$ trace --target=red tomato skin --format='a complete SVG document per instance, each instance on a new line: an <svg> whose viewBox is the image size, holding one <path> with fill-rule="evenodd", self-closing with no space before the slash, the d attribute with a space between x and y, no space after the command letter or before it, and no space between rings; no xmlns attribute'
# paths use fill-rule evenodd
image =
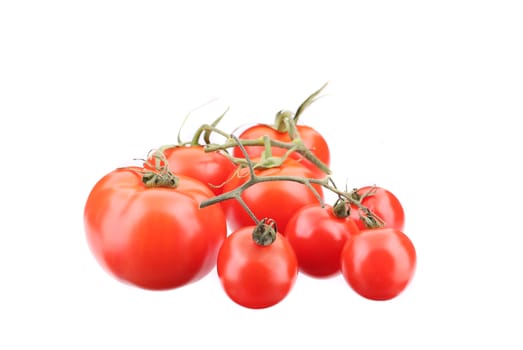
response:
<svg viewBox="0 0 523 350"><path fill-rule="evenodd" d="M289 181L269 181L256 184L246 189L242 194L242 198L258 219L271 218L275 221L279 232L285 232L285 228L290 217L299 209L304 206L309 204L318 203L318 199L308 187L300 183ZM309 169L292 159L287 159L281 166L267 169L256 169L255 174L261 176L297 176L301 177L314 178L313 174ZM227 220L232 231L237 230L242 227L254 225L253 221L244 208L233 198L222 203ZM249 171L246 167L237 172L231 176L230 181L225 184L224 189L225 193L240 186L249 179ZM319 195L323 198L323 188L319 185L313 185Z"/></svg>
<svg viewBox="0 0 523 350"><path fill-rule="evenodd" d="M299 266L301 272L311 277L320 278L327 278L335 276L339 274L341 270L340 259L342 250L346 242L350 237L359 233L359 229L353 219L349 217L345 218L339 218L335 216L330 205L326 205L322 208L319 204L313 204L302 208L291 217L284 233L296 254Z"/></svg>
<svg viewBox="0 0 523 350"><path fill-rule="evenodd" d="M328 166L330 165L330 150L327 142L323 136L312 127L305 125L297 125L297 130L305 146L319 159ZM284 142L291 142L288 132L281 132L269 125L265 124L257 124L246 129L240 134L239 139L257 139L266 135L273 139ZM302 163L314 173L318 177L325 177L324 173L308 160L304 158L301 154L294 152L289 156ZM245 146L246 151L251 158L257 158L261 156L264 150L264 146ZM272 155L279 157L283 156L287 151L287 149L276 147L271 147ZM233 156L244 158L244 155L239 147L235 147L233 150Z"/></svg>
<svg viewBox="0 0 523 350"><path fill-rule="evenodd" d="M405 223L405 214L404 209L400 201L393 193L386 189L379 187L375 187L375 193L364 198L361 203L368 208L384 221L384 228L394 228L400 231L404 229ZM351 208L351 216L355 221L360 229L363 230L367 229L363 221L359 217L360 215L359 210L354 204ZM362 195L372 189L372 186L366 186L359 189L357 192Z"/></svg>
<svg viewBox="0 0 523 350"><path fill-rule="evenodd" d="M278 233L275 242L268 246L259 246L252 240L252 232L256 226L247 226L229 235L219 251L217 261L217 273L221 284L228 297L236 303L246 308L257 309L267 308L276 305L286 297L292 289L297 278L298 268L296 257L292 248L284 236Z"/></svg>
<svg viewBox="0 0 523 350"><path fill-rule="evenodd" d="M95 258L108 273L122 282L145 289L156 290L173 289L199 280L214 268L218 250L225 239L227 232L225 217L220 206L215 206L199 209L200 202L213 196L209 188L199 181L180 175L179 187L175 188L148 188L141 182L141 175L137 173L141 168L113 170L97 182L89 194L84 210L84 224L87 242Z"/></svg>
<svg viewBox="0 0 523 350"><path fill-rule="evenodd" d="M361 231L358 235L354 236L346 242L341 255L341 270L345 280L356 293L370 300L387 300L395 298L406 288L411 281L415 272L417 259L415 247L410 239L401 231L391 228L380 228Z"/></svg>
<svg viewBox="0 0 523 350"><path fill-rule="evenodd" d="M229 175L235 169L236 165L224 155L218 152L205 152L203 146L198 145L196 146L184 146L167 148L163 152L167 160L169 168L175 175L184 175L198 180L209 186L215 195L220 195L223 191L223 185L227 180Z"/></svg>

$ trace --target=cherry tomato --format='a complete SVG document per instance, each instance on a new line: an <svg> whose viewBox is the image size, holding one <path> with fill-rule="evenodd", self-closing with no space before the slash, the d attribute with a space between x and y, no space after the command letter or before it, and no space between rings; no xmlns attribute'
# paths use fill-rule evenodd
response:
<svg viewBox="0 0 523 350"><path fill-rule="evenodd" d="M358 196L362 196L361 203L369 209L383 221L383 227L390 228L394 228L400 230L404 230L405 219L404 208L396 196L386 189L374 186L366 186L357 190L356 192ZM361 213L357 206L352 205L351 216L356 222L359 228L363 230L369 228L361 218Z"/></svg>
<svg viewBox="0 0 523 350"><path fill-rule="evenodd" d="M184 175L198 180L209 186L216 196L223 192L223 184L226 182L229 175L235 169L236 165L220 152L205 152L203 146L199 145L193 146L179 146L166 148L163 152L167 161L170 170L175 174ZM148 161L154 165L155 160L151 159Z"/></svg>
<svg viewBox="0 0 523 350"><path fill-rule="evenodd" d="M397 296L405 289L412 279L415 271L416 263L416 252L413 243L403 232L393 228L380 228L376 229L365 230L347 240L341 255L341 270L345 280L353 290L363 297L373 300L388 300Z"/></svg>
<svg viewBox="0 0 523 350"><path fill-rule="evenodd" d="M326 205L322 208L319 204L313 204L304 207L297 211L291 218L286 227L284 234L287 238L295 251L298 261L299 267L301 272L312 277L322 278L334 276L340 273L340 259L342 248L349 237L359 233L359 229L353 219L349 217L343 218L337 217L333 211L332 206Z"/></svg>
<svg viewBox="0 0 523 350"><path fill-rule="evenodd" d="M310 126L304 125L297 125L297 130L305 146L320 160L326 165L330 166L330 151L326 140L320 133ZM284 142L292 142L288 132L281 132L267 124L257 124L246 129L240 134L239 139L257 139L266 135L273 139ZM297 152L293 152L290 157L301 162L318 176L325 176L325 174L312 163ZM264 150L264 146L246 146L245 149L250 158L255 158L260 157ZM278 157L282 157L288 149L276 147L271 147L272 155ZM243 158L244 156L240 148L236 146L233 150L233 156Z"/></svg>
<svg viewBox="0 0 523 350"><path fill-rule="evenodd" d="M241 198L258 219L268 217L275 220L279 232L285 232L285 228L289 219L297 210L306 205L314 203L318 203L318 199L310 188L303 184L291 181L268 181L255 184L248 188L242 193ZM255 170L255 174L259 176L292 176L313 178L315 174L295 160L287 159L282 165L275 167ZM233 231L245 226L249 226L254 224L253 220L236 199L221 202L230 227ZM233 190L250 179L249 168L243 168L234 173L224 187L224 193ZM313 185L319 195L323 197L322 186Z"/></svg>
<svg viewBox="0 0 523 350"><path fill-rule="evenodd" d="M214 268L218 250L225 239L227 232L225 216L220 206L211 206L203 209L199 208L200 201L213 197L212 191L202 183L194 179L179 175L179 182L176 188L146 186L142 179L142 175L147 169L134 167L114 170L99 180L92 189L87 199L84 210L84 223L88 244L97 261L112 275L123 282L146 289L157 290L172 289L199 280Z"/></svg>
<svg viewBox="0 0 523 350"><path fill-rule="evenodd" d="M230 234L220 249L217 260L217 272L222 286L228 297L236 303L247 308L258 309L270 307L282 301L288 295L297 280L298 268L296 257L290 245L284 236L277 232L275 241L271 244L266 246L259 245L253 240L252 233L256 226L247 226Z"/></svg>

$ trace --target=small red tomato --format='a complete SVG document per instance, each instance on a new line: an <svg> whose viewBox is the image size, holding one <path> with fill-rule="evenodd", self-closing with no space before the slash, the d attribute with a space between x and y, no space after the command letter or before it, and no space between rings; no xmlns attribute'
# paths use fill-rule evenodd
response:
<svg viewBox="0 0 523 350"><path fill-rule="evenodd" d="M327 142L321 134L312 127L305 125L297 125L297 130L305 146L320 160L328 167L330 164L330 151ZM284 142L292 142L288 132L282 132L270 125L266 124L258 124L248 128L240 134L239 139L257 139L267 135L272 139ZM300 162L314 173L318 177L322 177L326 175L312 163L297 152L293 152L290 157ZM256 158L261 156L264 150L264 146L245 146L246 153L252 158ZM273 146L271 149L273 156L280 157L286 153L287 149ZM243 158L244 156L240 148L236 146L233 150L233 156Z"/></svg>
<svg viewBox="0 0 523 350"><path fill-rule="evenodd" d="M359 233L359 229L352 218L348 217L342 218L336 216L332 206L326 205L323 207L317 204L313 204L304 207L299 210L293 215L288 223L284 234L287 238L295 251L298 261L299 267L301 272L312 277L323 278L330 277L339 274L340 270L340 259L342 248L349 237Z"/></svg>
<svg viewBox="0 0 523 350"><path fill-rule="evenodd" d="M293 214L304 205L318 203L318 199L310 188L298 182L282 180L261 182L251 186L242 193L241 198L254 214L258 218L270 217L275 221L279 232L284 232L288 221ZM282 165L275 167L255 170L256 175L265 177L284 176L290 176L306 178L314 178L314 174L309 169L292 159L287 159ZM253 225L253 220L237 200L231 199L222 203L230 228L234 231L244 226ZM224 187L224 192L230 191L240 186L249 180L250 176L249 169L244 168L234 173ZM322 198L323 196L322 186L316 184L312 186Z"/></svg>
<svg viewBox="0 0 523 350"><path fill-rule="evenodd" d="M209 186L216 196L223 192L223 184L227 181L228 177L236 167L234 163L221 153L217 151L213 152L205 152L203 146L197 145L195 146L182 146L166 148L163 152L167 161L170 170L177 175L184 175L196 179Z"/></svg>
<svg viewBox="0 0 523 350"><path fill-rule="evenodd" d="M365 298L373 300L388 300L397 296L405 289L412 279L414 274L417 260L415 248L410 239L401 231L391 228L378 228L365 230L347 240L341 255L341 270L345 280L354 291Z"/></svg>
<svg viewBox="0 0 523 350"><path fill-rule="evenodd" d="M297 278L298 268L296 257L291 246L283 235L276 233L276 237L273 243L265 246L257 244L253 238L253 231L257 226L247 226L229 235L219 250L217 261L217 272L222 286L229 298L241 306L254 309L266 308L275 305L283 300L291 290Z"/></svg>
<svg viewBox="0 0 523 350"><path fill-rule="evenodd" d="M404 230L405 220L405 215L403 206L395 195L386 189L374 186L366 186L359 189L355 192L356 197L361 197L361 204L367 208L383 221L383 227L388 228L394 228L400 230ZM362 214L360 210L357 206L353 205L351 207L351 215L360 229L372 228L367 226L360 216Z"/></svg>

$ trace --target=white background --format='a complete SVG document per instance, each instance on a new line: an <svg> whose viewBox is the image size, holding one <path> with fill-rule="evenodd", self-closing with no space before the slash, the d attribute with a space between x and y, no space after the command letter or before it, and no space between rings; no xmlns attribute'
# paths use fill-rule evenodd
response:
<svg viewBox="0 0 523 350"><path fill-rule="evenodd" d="M0 6L0 139L1 152L0 301L0 349L202 349L322 348L327 349L431 349L463 348L522 349L522 221L521 120L523 113L523 12L519 1L291 1L242 2L238 1L19 1L3 1ZM273 308L254 311L237 306L224 295L214 271L198 283L170 292L146 292L117 282L99 267L87 247L83 230L83 205L92 186L105 173L145 155L149 149L173 142L183 117L192 109L213 100L193 113L182 134L186 139L197 125L211 121L230 106L222 127L226 130L254 122L271 122L278 109L292 109L328 80L325 96L304 113L301 122L316 127L331 143L334 180L349 187L376 184L391 189L403 202L407 216L406 232L415 243L419 258L415 279L403 295L389 302L370 302L354 294L341 278L317 280L300 276L289 297Z"/></svg>

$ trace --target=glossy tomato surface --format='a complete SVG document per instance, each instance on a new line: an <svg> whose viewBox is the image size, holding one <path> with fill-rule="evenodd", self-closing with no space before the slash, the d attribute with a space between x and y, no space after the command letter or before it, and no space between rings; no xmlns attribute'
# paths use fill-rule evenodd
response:
<svg viewBox="0 0 523 350"><path fill-rule="evenodd" d="M163 152L167 160L170 170L176 175L183 175L194 178L209 186L216 196L223 192L223 185L232 171L237 166L220 152L205 152L203 146L180 146L165 149Z"/></svg>
<svg viewBox="0 0 523 350"><path fill-rule="evenodd" d="M305 125L297 125L297 130L305 146L321 161L328 166L330 165L330 152L328 144L324 137L312 127ZM258 124L248 128L240 134L239 139L257 139L267 135L272 139L284 142L292 142L288 132L281 132L269 125L265 124ZM295 152L291 154L291 158L295 159L301 162L318 176L326 175L308 160L304 158L301 154ZM264 150L264 146L246 146L245 149L251 158L255 158L260 157ZM280 157L286 153L287 149L276 147L271 147L272 155ZM235 147L232 154L236 157L244 157L240 147Z"/></svg>
<svg viewBox="0 0 523 350"><path fill-rule="evenodd" d="M326 205L322 208L318 203L303 207L293 215L288 223L284 233L294 250L298 260L299 267L301 272L312 277L323 278L334 276L340 273L340 262L341 252L345 243L349 237L359 233L359 229L353 219L349 217L343 218L339 218L334 214L333 209L330 205Z"/></svg>
<svg viewBox="0 0 523 350"><path fill-rule="evenodd" d="M385 188L373 186L366 186L357 190L358 195L363 196L361 203L379 217L383 222L385 228L394 228L400 230L400 231L404 229L405 221L405 214L403 206L397 197L391 192ZM368 228L360 217L361 212L356 206L352 206L351 215L360 229L364 229Z"/></svg>
<svg viewBox="0 0 523 350"><path fill-rule="evenodd" d="M346 242L341 255L341 270L345 279L352 289L360 295L371 300L388 300L396 297L406 288L412 279L416 268L416 250L411 240L401 231L391 228L381 228L361 231L360 234L354 236Z"/></svg>
<svg viewBox="0 0 523 350"><path fill-rule="evenodd" d="M289 243L281 234L277 232L276 240L269 246L260 246L253 241L252 234L255 226L248 226L230 234L220 249L217 260L217 272L222 286L228 297L236 303L247 308L258 309L265 308L276 305L286 297L293 287L297 278L298 268L296 257Z"/></svg>
<svg viewBox="0 0 523 350"><path fill-rule="evenodd" d="M175 288L197 280L208 274L215 265L218 250L227 235L225 217L221 207L216 205L203 209L198 208L200 202L213 196L212 191L202 183L189 177L179 176L179 183L177 188L153 187L146 187L142 181L141 168L129 168L112 171L97 182L91 191L86 202L84 212L84 223L87 242L97 261L112 275L122 281L145 289L160 290Z"/></svg>
<svg viewBox="0 0 523 350"><path fill-rule="evenodd" d="M267 181L255 184L244 191L241 197L257 218L272 218L276 223L279 232L284 232L288 221L293 214L302 207L309 204L319 203L318 199L310 188L303 184L291 181ZM264 177L287 176L293 176L309 178L314 178L314 174L308 169L295 160L287 159L281 166L264 169L255 169L255 175ZM229 225L233 231L245 226L250 226L254 224L253 220L236 199L230 199L222 203ZM224 185L224 193L240 186L250 179L249 169L243 168L232 175L230 180ZM321 185L312 185L322 198L323 192Z"/></svg>

